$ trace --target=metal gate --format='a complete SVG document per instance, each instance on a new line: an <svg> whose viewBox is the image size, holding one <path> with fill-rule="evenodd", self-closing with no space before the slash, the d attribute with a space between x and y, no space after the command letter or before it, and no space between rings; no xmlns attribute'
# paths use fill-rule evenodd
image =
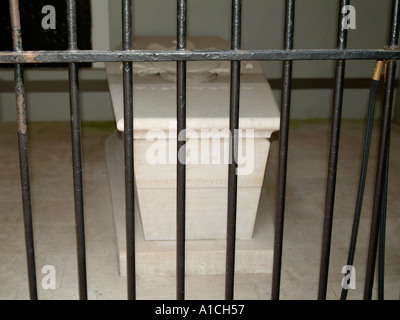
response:
<svg viewBox="0 0 400 320"><path fill-rule="evenodd" d="M76 4L74 0L67 0L68 39L69 47L68 51L24 51L18 0L9 0L13 46L13 52L0 52L0 63L14 63L18 135L23 208L30 299L38 299L31 208L27 137L27 126L23 71L24 64L41 63L69 63L70 102L72 134L74 191L79 284L80 299L87 299L87 288L81 152L81 125L78 95L78 64L85 62L123 62L125 180L127 265L127 281L128 299L136 299L134 208L133 97L132 63L142 61L177 61L177 134L186 128L186 61L231 61L230 100L230 130L235 133L239 126L240 61L283 61L280 134L279 141L278 178L272 284L272 299L279 299L280 288L288 147L292 70L293 62L303 60L336 60L335 86L332 116L329 159L318 294L318 299L326 299L336 178L346 60L378 60L385 64L386 74L385 99L379 150L373 214L371 228L364 298L371 299L377 252L380 221L385 207L392 107L395 78L396 62L400 57L400 52L397 46L399 33L400 0L393 0L391 27L388 31L390 39L388 46L382 49L372 49L352 50L346 49L347 39L347 28L341 23L347 12L343 8L349 5L349 0L338 1L337 47L333 49L307 49L297 50L293 48L295 0L286 0L284 48L275 50L241 50L242 0L232 0L231 50L186 50L187 0L177 0L177 50L132 50L132 0L122 0L123 36L123 49L118 51L77 50ZM186 165L177 160L177 207L176 218L177 230L176 253L176 297L179 301L185 298L185 211ZM232 300L234 296L235 237L236 227L237 189L236 161L231 161L228 174L228 195L225 299ZM230 135L230 157L235 160L238 147L238 136ZM185 147L185 139L178 138L178 150Z"/></svg>

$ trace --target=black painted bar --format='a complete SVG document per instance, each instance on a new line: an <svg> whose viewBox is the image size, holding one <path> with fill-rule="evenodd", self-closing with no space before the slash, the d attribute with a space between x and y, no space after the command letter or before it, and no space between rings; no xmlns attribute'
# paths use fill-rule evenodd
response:
<svg viewBox="0 0 400 320"><path fill-rule="evenodd" d="M372 300L372 296L378 241L382 210L382 206L384 199L384 194L386 186L386 172L387 168L386 164L388 160L389 152L391 123L393 99L393 93L395 84L396 68L396 61L389 61L387 68L387 76L385 94L385 99L383 111L379 150L376 178L373 211L371 221L370 239L369 243L367 263L366 276L364 290L364 300ZM400 0L394 0L392 8L392 19L390 33L390 46L395 46L398 44L399 36L400 10Z"/></svg>
<svg viewBox="0 0 400 320"><path fill-rule="evenodd" d="M83 185L82 180L81 137L81 125L79 103L79 88L78 65L75 63L69 63L69 82L70 104L71 126L72 155L73 167L74 202L75 212L76 243L77 249L78 280L79 288L79 296L81 300L87 300L87 285L86 262L85 232L84 223ZM68 41L70 50L77 50L76 9L76 4L75 0L67 0Z"/></svg>
<svg viewBox="0 0 400 320"><path fill-rule="evenodd" d="M384 178L384 182L381 209L381 213L379 233L378 248L379 253L378 258L378 300L384 300L385 275L386 237L387 198L388 188L389 170L390 148L390 133L391 129L389 126L388 130L387 141L387 149L385 159ZM391 123L388 124L391 126Z"/></svg>
<svg viewBox="0 0 400 320"><path fill-rule="evenodd" d="M393 61L389 62L385 98L384 113L382 123L377 169L375 189L373 211L371 222L371 227L369 245L367 263L366 277L364 291L364 299L368 300L372 299L372 294L376 261L378 241L380 234L382 207L386 181L386 158L388 157L389 139L389 135L391 124L391 118L393 97L394 81L396 65Z"/></svg>
<svg viewBox="0 0 400 320"><path fill-rule="evenodd" d="M125 194L126 216L126 247L127 277L127 296L129 300L136 300L136 281L135 258L135 225L134 221L135 217L134 186L134 160L133 137L133 85L132 62L123 62L123 90L124 112L124 145L125 177ZM131 0L123 0L122 5L123 27L123 50L127 51L132 49L132 5Z"/></svg>
<svg viewBox="0 0 400 320"><path fill-rule="evenodd" d="M326 194L322 242L318 297L319 300L325 300L328 280L330 253L333 218L336 185L337 165L339 148L340 130L342 107L344 85L345 69L345 60L339 60L336 64L335 85L334 98L331 125L331 131L328 168ZM345 51L347 43L347 30L342 25L342 20L346 14L342 12L342 8L349 4L349 0L342 0L339 5L338 33L337 40L337 48Z"/></svg>
<svg viewBox="0 0 400 320"><path fill-rule="evenodd" d="M176 294L177 300L185 300L185 233L186 195L186 106L186 61L178 61L177 64L177 191L177 209L176 224L177 222L176 235ZM186 47L186 34L187 0L177 0L177 50L184 50Z"/></svg>
<svg viewBox="0 0 400 320"><path fill-rule="evenodd" d="M28 151L27 122L26 105L23 69L21 64L16 64L14 68L14 74L16 98L17 124L20 172L23 212L25 242L27 265L29 292L31 300L38 300L35 256L33 226L31 204L30 181ZM13 49L17 52L23 51L19 8L19 0L9 0L10 11L10 15L13 44Z"/></svg>
<svg viewBox="0 0 400 320"><path fill-rule="evenodd" d="M361 217L365 186L367 175L368 163L370 147L371 137L373 128L376 100L377 92L384 62L382 61L377 61L373 77L371 81L370 90L368 110L366 120L364 140L359 182L354 216L347 261L346 265L353 266L356 248L359 225ZM340 300L346 300L349 289L344 286L343 285Z"/></svg>
<svg viewBox="0 0 400 320"><path fill-rule="evenodd" d="M292 71L292 61L285 61L283 64L283 71L282 76L283 80L282 85L281 108L279 144L278 173L278 182L277 189L275 226L273 266L271 300L279 300L281 273L283 238L286 184L288 148L289 128L291 93ZM287 0L285 11L285 29L284 50L293 50L294 26L294 18L295 4L294 0Z"/></svg>
<svg viewBox="0 0 400 320"><path fill-rule="evenodd" d="M228 192L227 225L226 269L225 280L225 300L234 300L234 284L235 262L236 232L237 198L237 163L238 147L239 109L240 85L240 61L231 61L231 73L230 96L230 118L229 122L230 130L230 161L228 171ZM241 9L242 5L241 0L233 0L232 5L231 45L231 50L239 50L241 45Z"/></svg>

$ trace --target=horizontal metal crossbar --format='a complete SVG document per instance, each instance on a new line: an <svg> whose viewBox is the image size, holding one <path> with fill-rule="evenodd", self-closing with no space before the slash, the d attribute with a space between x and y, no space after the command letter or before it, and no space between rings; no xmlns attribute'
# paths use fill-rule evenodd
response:
<svg viewBox="0 0 400 320"><path fill-rule="evenodd" d="M298 50L156 50L136 50L114 51L79 50L61 51L42 51L0 52L0 63L53 63L116 62L168 61L270 61L305 60L396 60L400 59L400 50L368 49L354 49L350 50L332 49L300 49Z"/></svg>

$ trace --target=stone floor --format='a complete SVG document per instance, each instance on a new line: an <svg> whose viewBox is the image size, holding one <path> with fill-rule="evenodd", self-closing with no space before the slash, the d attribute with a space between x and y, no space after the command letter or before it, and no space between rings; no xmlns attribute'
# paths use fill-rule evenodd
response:
<svg viewBox="0 0 400 320"><path fill-rule="evenodd" d="M39 299L78 299L75 246L70 133L68 123L32 123L29 127L29 142L32 203ZM328 153L329 121L296 121L291 123L289 154L287 192L282 269L281 299L316 299L317 295ZM117 254L112 215L112 207L105 158L105 141L115 129L113 122L83 125L83 175L84 185L88 283L88 299L126 299L126 279L119 276ZM15 123L0 123L0 299L29 299L28 290L23 228L16 129ZM349 239L352 224L360 161L361 146L364 126L363 121L343 121L341 138L328 289L327 299L338 299L341 290L342 266L346 264ZM385 294L386 299L400 299L400 197L396 196L400 193L400 127L394 124L393 128L388 201ZM372 201L378 133L376 129L371 149L371 157L355 262L356 274L356 289L349 291L348 299L362 299ZM175 276L137 274L137 299L175 299ZM224 299L224 275L189 275L186 279L186 299ZM271 274L238 274L235 280L235 299L270 299ZM270 156L258 214L273 213L277 151L276 136L272 142ZM44 265L54 265L56 272L56 289L44 290L40 284L44 276L41 271Z"/></svg>

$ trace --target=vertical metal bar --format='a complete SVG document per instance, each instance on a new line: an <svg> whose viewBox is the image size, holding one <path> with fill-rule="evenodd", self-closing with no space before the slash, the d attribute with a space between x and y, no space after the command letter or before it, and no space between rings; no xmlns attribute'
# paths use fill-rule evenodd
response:
<svg viewBox="0 0 400 320"><path fill-rule="evenodd" d="M389 61L387 69L387 77L384 108L383 112L379 151L377 168L375 189L373 210L371 222L370 238L368 252L366 276L364 291L364 299L368 300L372 298L372 293L377 252L377 248L382 209L382 205L384 200L386 171L387 169L386 164L388 160L389 152L391 122L393 98L393 94L395 82L396 61ZM392 18L390 34L390 46L396 46L399 40L400 4L400 0L394 0L392 8Z"/></svg>
<svg viewBox="0 0 400 320"><path fill-rule="evenodd" d="M238 135L239 119L240 76L240 61L231 61L230 106L230 161L228 171L228 197L227 220L227 236L226 259L225 300L233 300L234 295L235 252L236 240L236 226L237 204L237 165L238 145L239 133ZM231 45L231 50L239 50L241 46L241 18L242 4L241 0L233 0L232 5Z"/></svg>
<svg viewBox="0 0 400 320"><path fill-rule="evenodd" d="M134 160L133 137L133 85L132 62L123 62L123 90L124 112L124 141L125 163L125 192L126 214L126 245L127 273L127 296L129 300L136 300L136 282L135 259L135 231L134 192ZM132 5L131 0L123 0L122 5L123 27L123 50L132 50Z"/></svg>
<svg viewBox="0 0 400 320"><path fill-rule="evenodd" d="M185 222L186 200L186 113L186 61L178 61L177 64L177 212L176 221L177 225L176 234L176 291L177 300L184 300L185 296ZM186 34L187 0L177 0L177 50L184 50L186 47Z"/></svg>
<svg viewBox="0 0 400 320"><path fill-rule="evenodd" d="M387 136L387 147L385 159L384 181L383 190L381 210L380 217L379 240L378 239L379 245L378 273L378 300L384 300L384 286L385 264L386 231L387 201L389 171L390 147L390 133L391 129L389 126L388 130L389 134ZM391 126L391 123L388 124Z"/></svg>
<svg viewBox="0 0 400 320"><path fill-rule="evenodd" d="M339 60L336 64L336 70L335 79L336 77L335 87L332 118L331 126L330 147L326 193L322 243L318 297L319 300L325 300L327 287L329 266L331 240L336 182L337 166L339 146L340 130L344 84L345 68L345 60ZM339 6L338 32L337 43L337 48L342 50L346 49L347 41L347 31L342 24L343 19L347 13L343 11L344 6L349 5L350 0L341 0Z"/></svg>
<svg viewBox="0 0 400 320"><path fill-rule="evenodd" d="M379 82L384 64L384 61L377 61L374 69L374 73L371 80L368 109L366 120L364 143L363 144L363 150L360 173L360 176L356 203L349 249L347 263L348 267L353 265L356 248L358 231L361 215L364 192L367 175L369 152L372 132L373 128L376 99L377 91L379 87ZM345 301L349 289L343 285L340 299Z"/></svg>
<svg viewBox="0 0 400 320"><path fill-rule="evenodd" d="M283 235L285 202L286 184L287 164L288 148L289 126L291 95L292 67L292 61L284 61L283 63L281 109L279 144L278 175L277 200L275 223L274 250L273 265L272 284L271 299L275 300L279 299L281 270ZM285 29L284 50L293 50L294 26L294 18L295 4L294 0L287 0L285 12Z"/></svg>
<svg viewBox="0 0 400 320"><path fill-rule="evenodd" d="M387 82L384 108L383 113L382 124L377 169L375 189L373 211L371 222L370 238L369 243L367 263L366 276L364 291L364 299L368 300L372 298L372 293L374 278L379 232L381 222L382 208L385 186L386 157L388 156L389 137L392 108L393 94L396 63L392 61L389 62Z"/></svg>
<svg viewBox="0 0 400 320"><path fill-rule="evenodd" d="M23 69L21 64L15 64L14 74L16 98L17 120L19 155L22 198L26 254L30 299L34 300L38 300L35 258L33 229L31 205L30 182L28 154L27 128L26 107ZM14 52L23 52L19 7L19 0L9 0L12 35Z"/></svg>
<svg viewBox="0 0 400 320"><path fill-rule="evenodd" d="M79 294L81 300L87 300L87 286L86 263L85 233L84 222L83 188L82 177L81 142L81 124L79 106L79 90L78 67L77 63L69 63L69 82L70 102L71 128L73 171L74 197L77 252L78 272ZM76 5L75 0L67 0L68 43L69 45L69 50L77 50L76 10Z"/></svg>

